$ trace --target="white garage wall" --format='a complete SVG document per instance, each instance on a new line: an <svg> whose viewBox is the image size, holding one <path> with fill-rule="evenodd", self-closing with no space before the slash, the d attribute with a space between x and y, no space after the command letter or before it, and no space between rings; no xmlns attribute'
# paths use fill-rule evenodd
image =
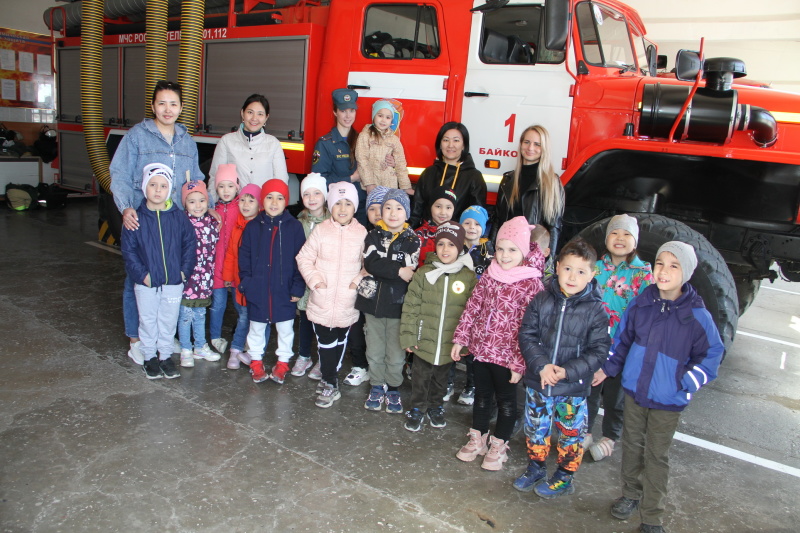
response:
<svg viewBox="0 0 800 533"><path fill-rule="evenodd" d="M659 0L623 0L638 11L644 22L649 37L659 45L659 53L669 57L669 68L673 67L677 51L682 48L699 50L700 37L705 37L705 57L736 57L746 62L748 78L770 83L773 88L800 93L800 11L800 0L768 0L757 2L750 0L672 0L668 2Z"/></svg>

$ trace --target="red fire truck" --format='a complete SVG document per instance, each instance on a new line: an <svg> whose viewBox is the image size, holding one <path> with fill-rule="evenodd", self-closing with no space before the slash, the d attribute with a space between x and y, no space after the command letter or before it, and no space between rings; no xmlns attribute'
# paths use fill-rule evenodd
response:
<svg viewBox="0 0 800 533"><path fill-rule="evenodd" d="M736 83L746 73L743 62L729 58L702 58L698 53L680 53L675 78L656 76L666 60L646 37L644 24L634 10L617 0L359 0L244 2L207 0L196 139L203 159L210 160L216 140L239 124L239 108L245 96L256 91L269 96L272 112L266 129L282 140L289 170L299 178L310 171L314 142L333 127L330 91L347 86L359 92L358 130L370 119L367 109L378 98L395 98L403 102L402 137L413 179L435 159L434 138L439 126L449 119L464 122L470 131L472 156L483 173L493 201L502 173L514 167L520 131L531 124L543 124L551 133L555 163L566 191L565 238L580 233L602 248L604 222L615 213L635 213L641 228L639 251L649 261L661 243L677 238L696 246L700 265L693 278L727 343L733 339L739 314L750 304L762 279L800 280L800 95ZM103 56L103 104L111 151L125 129L144 118L144 13L129 13L107 22ZM65 37L57 39L61 178L65 186L91 184L91 174L82 145L78 62L81 40L67 24ZM174 77L180 33L175 25L169 33L168 72Z"/></svg>

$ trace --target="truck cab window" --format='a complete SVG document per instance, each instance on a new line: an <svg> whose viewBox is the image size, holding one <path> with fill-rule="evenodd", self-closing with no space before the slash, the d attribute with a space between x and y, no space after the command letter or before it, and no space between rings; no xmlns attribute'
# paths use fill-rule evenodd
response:
<svg viewBox="0 0 800 533"><path fill-rule="evenodd" d="M363 43L363 55L373 58L406 60L417 59L436 59L439 54L439 36L435 8L431 6L413 4L372 6L367 9Z"/></svg>
<svg viewBox="0 0 800 533"><path fill-rule="evenodd" d="M585 2L577 5L576 12L581 38L584 58L589 64L607 67L615 67L632 71L636 71L636 62L626 21L623 15L608 7L600 4L589 2Z"/></svg>
<svg viewBox="0 0 800 533"><path fill-rule="evenodd" d="M565 52L549 50L544 47L544 9L542 5L508 5L483 14L483 25L480 55L482 62L493 64L517 64L560 63L564 61Z"/></svg>

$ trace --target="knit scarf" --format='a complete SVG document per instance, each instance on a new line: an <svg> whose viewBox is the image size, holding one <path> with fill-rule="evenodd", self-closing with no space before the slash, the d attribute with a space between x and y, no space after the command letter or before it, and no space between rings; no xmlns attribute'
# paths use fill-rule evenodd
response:
<svg viewBox="0 0 800 533"><path fill-rule="evenodd" d="M463 253L452 263L448 264L444 264L438 261L433 261L432 264L435 268L425 274L426 279L431 285L435 284L439 277L445 274L450 274L458 272L465 267L470 270L474 270L474 267L472 257L467 253Z"/></svg>
<svg viewBox="0 0 800 533"><path fill-rule="evenodd" d="M538 268L529 265L529 261L527 256L524 264L519 266L514 267L508 270L503 270L501 266L498 264L496 259L493 259L486 272L490 277L502 283L509 284L528 279L542 277L542 271Z"/></svg>

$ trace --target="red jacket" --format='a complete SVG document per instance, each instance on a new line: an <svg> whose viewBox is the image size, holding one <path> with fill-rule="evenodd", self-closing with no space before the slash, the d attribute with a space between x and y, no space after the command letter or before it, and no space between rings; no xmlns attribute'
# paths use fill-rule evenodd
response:
<svg viewBox="0 0 800 533"><path fill-rule="evenodd" d="M237 290L240 282L238 262L239 250L241 243L242 234L248 221L239 213L234 223L230 226L231 230L229 238L228 247L224 254L224 263L221 275L223 282L231 282L235 290L235 294L236 300L239 305L246 306L246 298Z"/></svg>

